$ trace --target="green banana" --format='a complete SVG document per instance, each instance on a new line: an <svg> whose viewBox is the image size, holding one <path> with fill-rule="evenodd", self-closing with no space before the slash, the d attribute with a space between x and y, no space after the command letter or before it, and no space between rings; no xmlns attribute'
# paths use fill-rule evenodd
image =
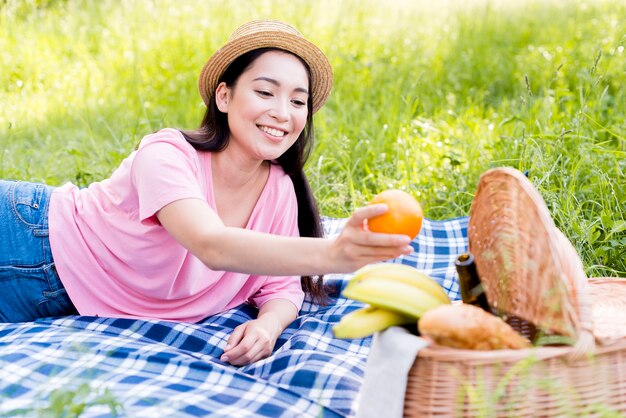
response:
<svg viewBox="0 0 626 418"><path fill-rule="evenodd" d="M353 278L349 282L347 287L351 286L372 278L382 278L409 284L431 295L439 300L443 303L450 303L449 297L445 290L432 278L413 267L407 265L392 263L376 263L367 265L356 271Z"/></svg>
<svg viewBox="0 0 626 418"><path fill-rule="evenodd" d="M370 306L368 306L348 313L342 318L338 324L333 327L333 332L336 338L350 339L366 337L391 326L415 323L415 318L411 316L388 310Z"/></svg>
<svg viewBox="0 0 626 418"><path fill-rule="evenodd" d="M368 278L349 285L344 288L343 293L345 297L363 302L373 306L390 310L412 316L416 319L420 317L427 311L445 303L432 294L410 283L387 278L388 277L368 277Z"/></svg>

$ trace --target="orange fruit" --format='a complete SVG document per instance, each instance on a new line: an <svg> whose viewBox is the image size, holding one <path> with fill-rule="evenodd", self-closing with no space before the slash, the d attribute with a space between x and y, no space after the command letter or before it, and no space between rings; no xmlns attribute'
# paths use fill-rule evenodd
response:
<svg viewBox="0 0 626 418"><path fill-rule="evenodd" d="M381 215L368 220L368 227L370 231L377 232L400 234L408 235L413 239L417 236L421 228L423 219L423 212L420 204L413 196L408 193L401 190L390 189L377 194L369 204L383 203L388 206L388 211Z"/></svg>

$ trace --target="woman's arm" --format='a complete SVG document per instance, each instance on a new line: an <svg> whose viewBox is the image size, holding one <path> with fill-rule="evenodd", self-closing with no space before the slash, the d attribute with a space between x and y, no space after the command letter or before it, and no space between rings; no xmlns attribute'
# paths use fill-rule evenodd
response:
<svg viewBox="0 0 626 418"><path fill-rule="evenodd" d="M229 338L223 354L221 360L234 365L248 364L269 356L272 352L278 338L284 330L297 316L298 310L292 302L284 299L274 299L265 303L261 308L256 319L247 322L235 328Z"/></svg>
<svg viewBox="0 0 626 418"><path fill-rule="evenodd" d="M198 199L181 199L168 204L157 213L157 217L165 229L179 242L211 269L262 275L287 276L298 275L313 275L333 273L350 273L367 264L392 258L412 252L409 236L375 233L365 230L363 226L364 220L384 213L387 209L385 205L372 205L357 209L349 219L341 234L334 239L277 236L244 229L225 226L216 214L205 201Z"/></svg>

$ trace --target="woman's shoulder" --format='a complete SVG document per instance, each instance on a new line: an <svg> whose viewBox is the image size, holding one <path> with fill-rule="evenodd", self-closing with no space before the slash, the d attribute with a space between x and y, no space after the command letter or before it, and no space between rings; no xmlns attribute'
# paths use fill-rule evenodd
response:
<svg viewBox="0 0 626 418"><path fill-rule="evenodd" d="M181 131L173 128L165 128L143 137L138 147L140 149L150 144L159 143L164 143L174 145L175 147L184 149L190 151L194 151L193 146L186 140Z"/></svg>
<svg viewBox="0 0 626 418"><path fill-rule="evenodd" d="M285 172L283 168L278 163L274 162L269 162L269 176L268 180L283 185L291 182L290 178Z"/></svg>
<svg viewBox="0 0 626 418"><path fill-rule="evenodd" d="M133 167L142 166L151 169L153 165L166 166L175 167L180 170L190 168L197 173L201 168L203 160L198 152L185 138L181 132L175 129L166 128L145 136L141 141L136 150L131 156L130 160Z"/></svg>
<svg viewBox="0 0 626 418"><path fill-rule="evenodd" d="M286 174L282 167L276 163L270 163L270 171L268 179L268 183L273 191L283 198L287 196L293 196L295 199L295 192L293 183L290 176Z"/></svg>

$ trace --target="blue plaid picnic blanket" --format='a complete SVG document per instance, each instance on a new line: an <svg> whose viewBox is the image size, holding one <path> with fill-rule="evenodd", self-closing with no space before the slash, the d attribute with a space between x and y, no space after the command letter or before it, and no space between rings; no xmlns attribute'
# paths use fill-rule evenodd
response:
<svg viewBox="0 0 626 418"><path fill-rule="evenodd" d="M284 331L270 357L247 366L237 367L219 361L228 336L236 326L254 317L257 310L246 304L195 324L150 320L139 320L78 316L42 319L29 323L0 324L0 417L74 416L87 417L196 417L200 416L235 417L348 417L355 416L371 338L341 340L333 337L332 328L345 314L362 306L360 302L342 298L341 291L352 275L328 275L325 280L331 290L330 303L320 307L306 300L298 318ZM412 265L432 276L448 291L452 299L460 298L454 265L455 256L467 250L467 217L442 221L425 220L419 235L412 244L415 253L391 261ZM338 235L346 219L323 218L326 236ZM73 406L75 415L66 412Z"/></svg>

